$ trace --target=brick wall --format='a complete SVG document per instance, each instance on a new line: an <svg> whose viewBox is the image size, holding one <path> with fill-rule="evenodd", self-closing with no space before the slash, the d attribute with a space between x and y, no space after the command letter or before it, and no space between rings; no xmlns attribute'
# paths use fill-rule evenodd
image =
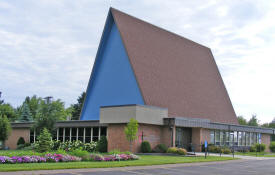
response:
<svg viewBox="0 0 275 175"><path fill-rule="evenodd" d="M26 143L30 141L29 138L30 140L30 129L28 128L13 128L8 139L7 141L6 139L5 146L6 146L10 148L11 149L16 149L17 147L17 142L20 137L23 137Z"/></svg>
<svg viewBox="0 0 275 175"><path fill-rule="evenodd" d="M139 128L137 136L138 136L138 139L133 143L132 152L140 152L140 147L143 137L143 141L146 141L145 140L150 142L152 148L153 148L158 144L163 143L167 145L167 146L171 146L172 141L171 140L171 130L167 127L160 126L156 125L143 124L139 124ZM115 149L119 149L121 151L129 151L130 149L130 144L126 139L124 132L124 127L125 129L126 124L109 124L107 138L108 136L108 151Z"/></svg>
<svg viewBox="0 0 275 175"><path fill-rule="evenodd" d="M269 146L270 144L270 138L271 140L270 136L272 136L267 134L262 134L261 142L266 145L266 151L269 152L270 152Z"/></svg>

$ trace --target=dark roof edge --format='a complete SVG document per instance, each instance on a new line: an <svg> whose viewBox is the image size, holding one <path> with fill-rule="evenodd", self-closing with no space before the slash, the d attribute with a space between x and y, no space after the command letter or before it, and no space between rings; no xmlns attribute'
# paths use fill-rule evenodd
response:
<svg viewBox="0 0 275 175"><path fill-rule="evenodd" d="M99 107L102 108L107 108L120 107L135 106L146 107L151 108L155 108L164 110L168 110L168 108L164 108L155 106L148 105L138 104L126 104L122 105L117 105L103 106Z"/></svg>

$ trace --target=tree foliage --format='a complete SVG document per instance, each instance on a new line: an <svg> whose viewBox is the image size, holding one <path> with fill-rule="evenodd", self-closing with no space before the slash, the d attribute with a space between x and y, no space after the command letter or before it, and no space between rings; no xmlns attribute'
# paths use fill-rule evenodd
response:
<svg viewBox="0 0 275 175"><path fill-rule="evenodd" d="M10 121L12 122L16 120L17 119L17 115L16 115L15 111L11 105L6 103L2 103L4 104L0 104L0 115L4 116L5 115L9 120Z"/></svg>
<svg viewBox="0 0 275 175"><path fill-rule="evenodd" d="M36 119L37 115L38 115L39 109L43 100L41 97L36 97L38 96L34 95L30 98L29 96L26 97L24 102L22 103L25 104L25 102L28 106L30 110L31 116L34 118L32 119Z"/></svg>
<svg viewBox="0 0 275 175"><path fill-rule="evenodd" d="M7 117L4 115L0 115L0 141L4 141L7 140L11 130L11 126L9 121Z"/></svg>
<svg viewBox="0 0 275 175"><path fill-rule="evenodd" d="M64 103L60 100L58 98L58 100L48 103L44 101L42 101L38 110L37 115L35 121L35 126L34 124L35 129L38 134L42 131L43 128L46 128L50 133L54 133L55 129L54 124L59 120L65 120L66 118L66 112L64 107Z"/></svg>
<svg viewBox="0 0 275 175"><path fill-rule="evenodd" d="M31 114L29 107L27 103L24 103L22 108L22 112L19 118L20 123L21 122L25 122L32 121L33 120Z"/></svg>
<svg viewBox="0 0 275 175"><path fill-rule="evenodd" d="M242 116L238 116L237 118L240 125L247 125L247 120Z"/></svg>
<svg viewBox="0 0 275 175"><path fill-rule="evenodd" d="M125 131L126 138L130 143L130 148L132 152L132 143L136 138L137 140L138 125L138 121L133 118L131 118L130 121L125 128L124 133Z"/></svg>
<svg viewBox="0 0 275 175"><path fill-rule="evenodd" d="M43 128L42 132L41 133L38 137L38 141L37 143L36 150L39 152L45 152L50 151L51 147L51 135L46 128Z"/></svg>
<svg viewBox="0 0 275 175"><path fill-rule="evenodd" d="M71 119L74 120L79 120L80 114L82 109L82 105L83 106L86 94L86 92L82 92L80 96L78 97L77 102L77 103L72 105L73 110L72 111L72 115Z"/></svg>
<svg viewBox="0 0 275 175"><path fill-rule="evenodd" d="M252 115L251 119L248 121L248 125L251 126L259 126L259 120L258 120L256 115L254 115L256 114Z"/></svg>

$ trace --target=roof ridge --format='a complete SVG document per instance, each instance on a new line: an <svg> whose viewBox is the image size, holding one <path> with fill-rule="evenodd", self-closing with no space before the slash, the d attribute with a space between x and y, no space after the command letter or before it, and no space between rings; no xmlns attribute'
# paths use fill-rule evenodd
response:
<svg viewBox="0 0 275 175"><path fill-rule="evenodd" d="M141 19L134 16L121 11L112 7L110 7L110 10L114 18L115 18L115 15L113 15L113 11L116 11L122 14L130 17L134 19L144 23L148 25L152 25L151 26L163 31L167 32L173 35L175 35L175 36L193 43L202 47L204 47L211 50L211 48L207 46L201 44L192 40L182 36L174 32L170 31L166 29L151 23Z"/></svg>

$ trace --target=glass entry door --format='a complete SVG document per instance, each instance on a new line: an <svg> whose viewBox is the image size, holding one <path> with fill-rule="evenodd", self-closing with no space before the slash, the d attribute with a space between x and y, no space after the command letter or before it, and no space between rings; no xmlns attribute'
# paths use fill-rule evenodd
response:
<svg viewBox="0 0 275 175"><path fill-rule="evenodd" d="M176 128L176 147L184 148L188 150L190 150L192 134L192 128Z"/></svg>

